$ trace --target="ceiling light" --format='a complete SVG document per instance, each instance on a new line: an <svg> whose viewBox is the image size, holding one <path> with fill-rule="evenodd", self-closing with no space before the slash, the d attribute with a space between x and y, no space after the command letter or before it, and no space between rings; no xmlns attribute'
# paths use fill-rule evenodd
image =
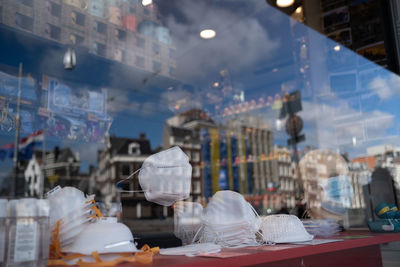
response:
<svg viewBox="0 0 400 267"><path fill-rule="evenodd" d="M294 5L295 0L277 0L276 3L278 7L288 7L292 5L293 3Z"/></svg>
<svg viewBox="0 0 400 267"><path fill-rule="evenodd" d="M200 33L200 37L204 39L211 39L215 37L216 36L216 32L214 30L210 29L204 29L206 30L202 30Z"/></svg>
<svg viewBox="0 0 400 267"><path fill-rule="evenodd" d="M300 6L294 11L298 14L302 13L302 7Z"/></svg>
<svg viewBox="0 0 400 267"><path fill-rule="evenodd" d="M213 86L216 87L220 86L219 85L219 82L214 82Z"/></svg>
<svg viewBox="0 0 400 267"><path fill-rule="evenodd" d="M341 50L341 49L340 45L335 45L337 46L334 46L333 50L337 52Z"/></svg>
<svg viewBox="0 0 400 267"><path fill-rule="evenodd" d="M152 4L152 0L142 0L142 4L143 6L147 6Z"/></svg>

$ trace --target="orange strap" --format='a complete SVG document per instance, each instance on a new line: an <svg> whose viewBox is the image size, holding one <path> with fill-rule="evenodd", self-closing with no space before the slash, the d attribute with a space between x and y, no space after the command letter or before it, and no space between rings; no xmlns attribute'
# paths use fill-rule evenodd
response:
<svg viewBox="0 0 400 267"><path fill-rule="evenodd" d="M132 253L121 253L119 258L109 261L102 261L98 253L99 252L93 252L92 255L96 262L85 262L81 259L78 260L77 265L81 267L109 267L118 265L119 263L128 262L136 262L144 264L147 264L152 262L154 254L159 253L159 247L150 248L148 245L145 245L140 249L144 252L136 252L132 257ZM49 260L48 264L49 266L54 265L67 266L71 266L64 261L69 260L80 257L85 256L81 254L72 254L67 256L62 259L57 259Z"/></svg>
<svg viewBox="0 0 400 267"><path fill-rule="evenodd" d="M133 255L130 253L121 253L119 257L111 261L102 261L102 260L97 251L93 252L92 255L96 262L85 262L80 258L77 263L79 267L107 267L114 266L120 263L125 262L136 262L146 264L152 262L154 254L159 253L159 247L150 248L148 245L145 245L141 248L142 252L137 252ZM60 228L62 220L58 220L55 227L52 231L52 237L50 245L50 251L48 265L70 266L72 265L67 264L66 261L84 257L85 255L77 253L67 255L61 252L61 247L59 237ZM98 208L94 200L91 200L86 203L93 203L93 206L91 208L96 213L91 217L96 218L103 217L102 213Z"/></svg>
<svg viewBox="0 0 400 267"><path fill-rule="evenodd" d="M100 217L104 217L101 212L98 208L96 203L95 200L89 200L91 201L87 201L87 203L91 203L94 205L89 209L92 209L95 213L95 215L91 217L94 217L92 218Z"/></svg>

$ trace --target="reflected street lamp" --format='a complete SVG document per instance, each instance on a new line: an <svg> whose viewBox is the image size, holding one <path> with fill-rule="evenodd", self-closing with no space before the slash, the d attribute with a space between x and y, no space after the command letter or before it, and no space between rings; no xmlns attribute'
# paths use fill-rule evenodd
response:
<svg viewBox="0 0 400 267"><path fill-rule="evenodd" d="M68 48L68 49L64 55L63 61L64 67L64 69L69 70L73 70L75 68L76 64L76 55L74 50L70 48Z"/></svg>
<svg viewBox="0 0 400 267"><path fill-rule="evenodd" d="M295 0L277 0L276 3L277 6L280 7L284 7L282 8L288 7L294 4Z"/></svg>

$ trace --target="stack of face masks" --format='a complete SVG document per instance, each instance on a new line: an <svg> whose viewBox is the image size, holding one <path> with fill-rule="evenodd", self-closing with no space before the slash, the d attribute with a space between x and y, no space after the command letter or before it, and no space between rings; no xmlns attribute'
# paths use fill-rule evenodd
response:
<svg viewBox="0 0 400 267"><path fill-rule="evenodd" d="M117 183L117 185L126 180L132 178L135 173L139 171L139 182L147 200L164 206L171 206L174 202L188 198L190 195L190 189L192 169L187 156L179 147L174 147L155 154L147 158L140 169L124 180ZM139 192L137 191L127 191L119 189L120 192Z"/></svg>
<svg viewBox="0 0 400 267"><path fill-rule="evenodd" d="M70 245L90 221L92 203L89 202L93 200L94 196L85 197L83 192L73 187L63 187L58 186L46 194L49 201L50 209L50 229L53 229L56 225L57 221L61 220L60 232L59 235L61 246L62 247Z"/></svg>
<svg viewBox="0 0 400 267"><path fill-rule="evenodd" d="M256 246L260 244L257 240L257 236L261 222L260 218L256 212L248 202L244 198L241 194L228 190L216 192L205 209L204 208L202 219L202 226L199 230L194 240L196 242L205 243L209 242L218 244L224 247L235 247Z"/></svg>
<svg viewBox="0 0 400 267"><path fill-rule="evenodd" d="M203 211L203 207L200 203L179 201L174 204L174 232L175 236L182 240L182 244L185 245L190 244L193 240L194 236L201 226L201 216Z"/></svg>
<svg viewBox="0 0 400 267"><path fill-rule="evenodd" d="M268 243L272 242L275 243L282 243L303 242L312 240L313 236L308 233L305 229L302 223L296 216L292 215L281 214L279 215L271 215L265 217L262 223L261 228L263 235L264 241Z"/></svg>

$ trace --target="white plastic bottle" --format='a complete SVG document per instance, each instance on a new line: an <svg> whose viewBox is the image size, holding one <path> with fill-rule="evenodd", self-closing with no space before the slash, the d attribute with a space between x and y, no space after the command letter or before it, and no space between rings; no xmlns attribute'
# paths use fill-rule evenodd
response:
<svg viewBox="0 0 400 267"><path fill-rule="evenodd" d="M7 266L18 267L34 267L39 266L40 240L40 230L38 222L36 199L26 198L27 199L14 200L10 201L8 218L9 224L9 232L7 260Z"/></svg>
<svg viewBox="0 0 400 267"><path fill-rule="evenodd" d="M8 200L6 199L0 199L0 266L4 266L5 264L6 247L7 241L7 226L6 222L7 214Z"/></svg>

